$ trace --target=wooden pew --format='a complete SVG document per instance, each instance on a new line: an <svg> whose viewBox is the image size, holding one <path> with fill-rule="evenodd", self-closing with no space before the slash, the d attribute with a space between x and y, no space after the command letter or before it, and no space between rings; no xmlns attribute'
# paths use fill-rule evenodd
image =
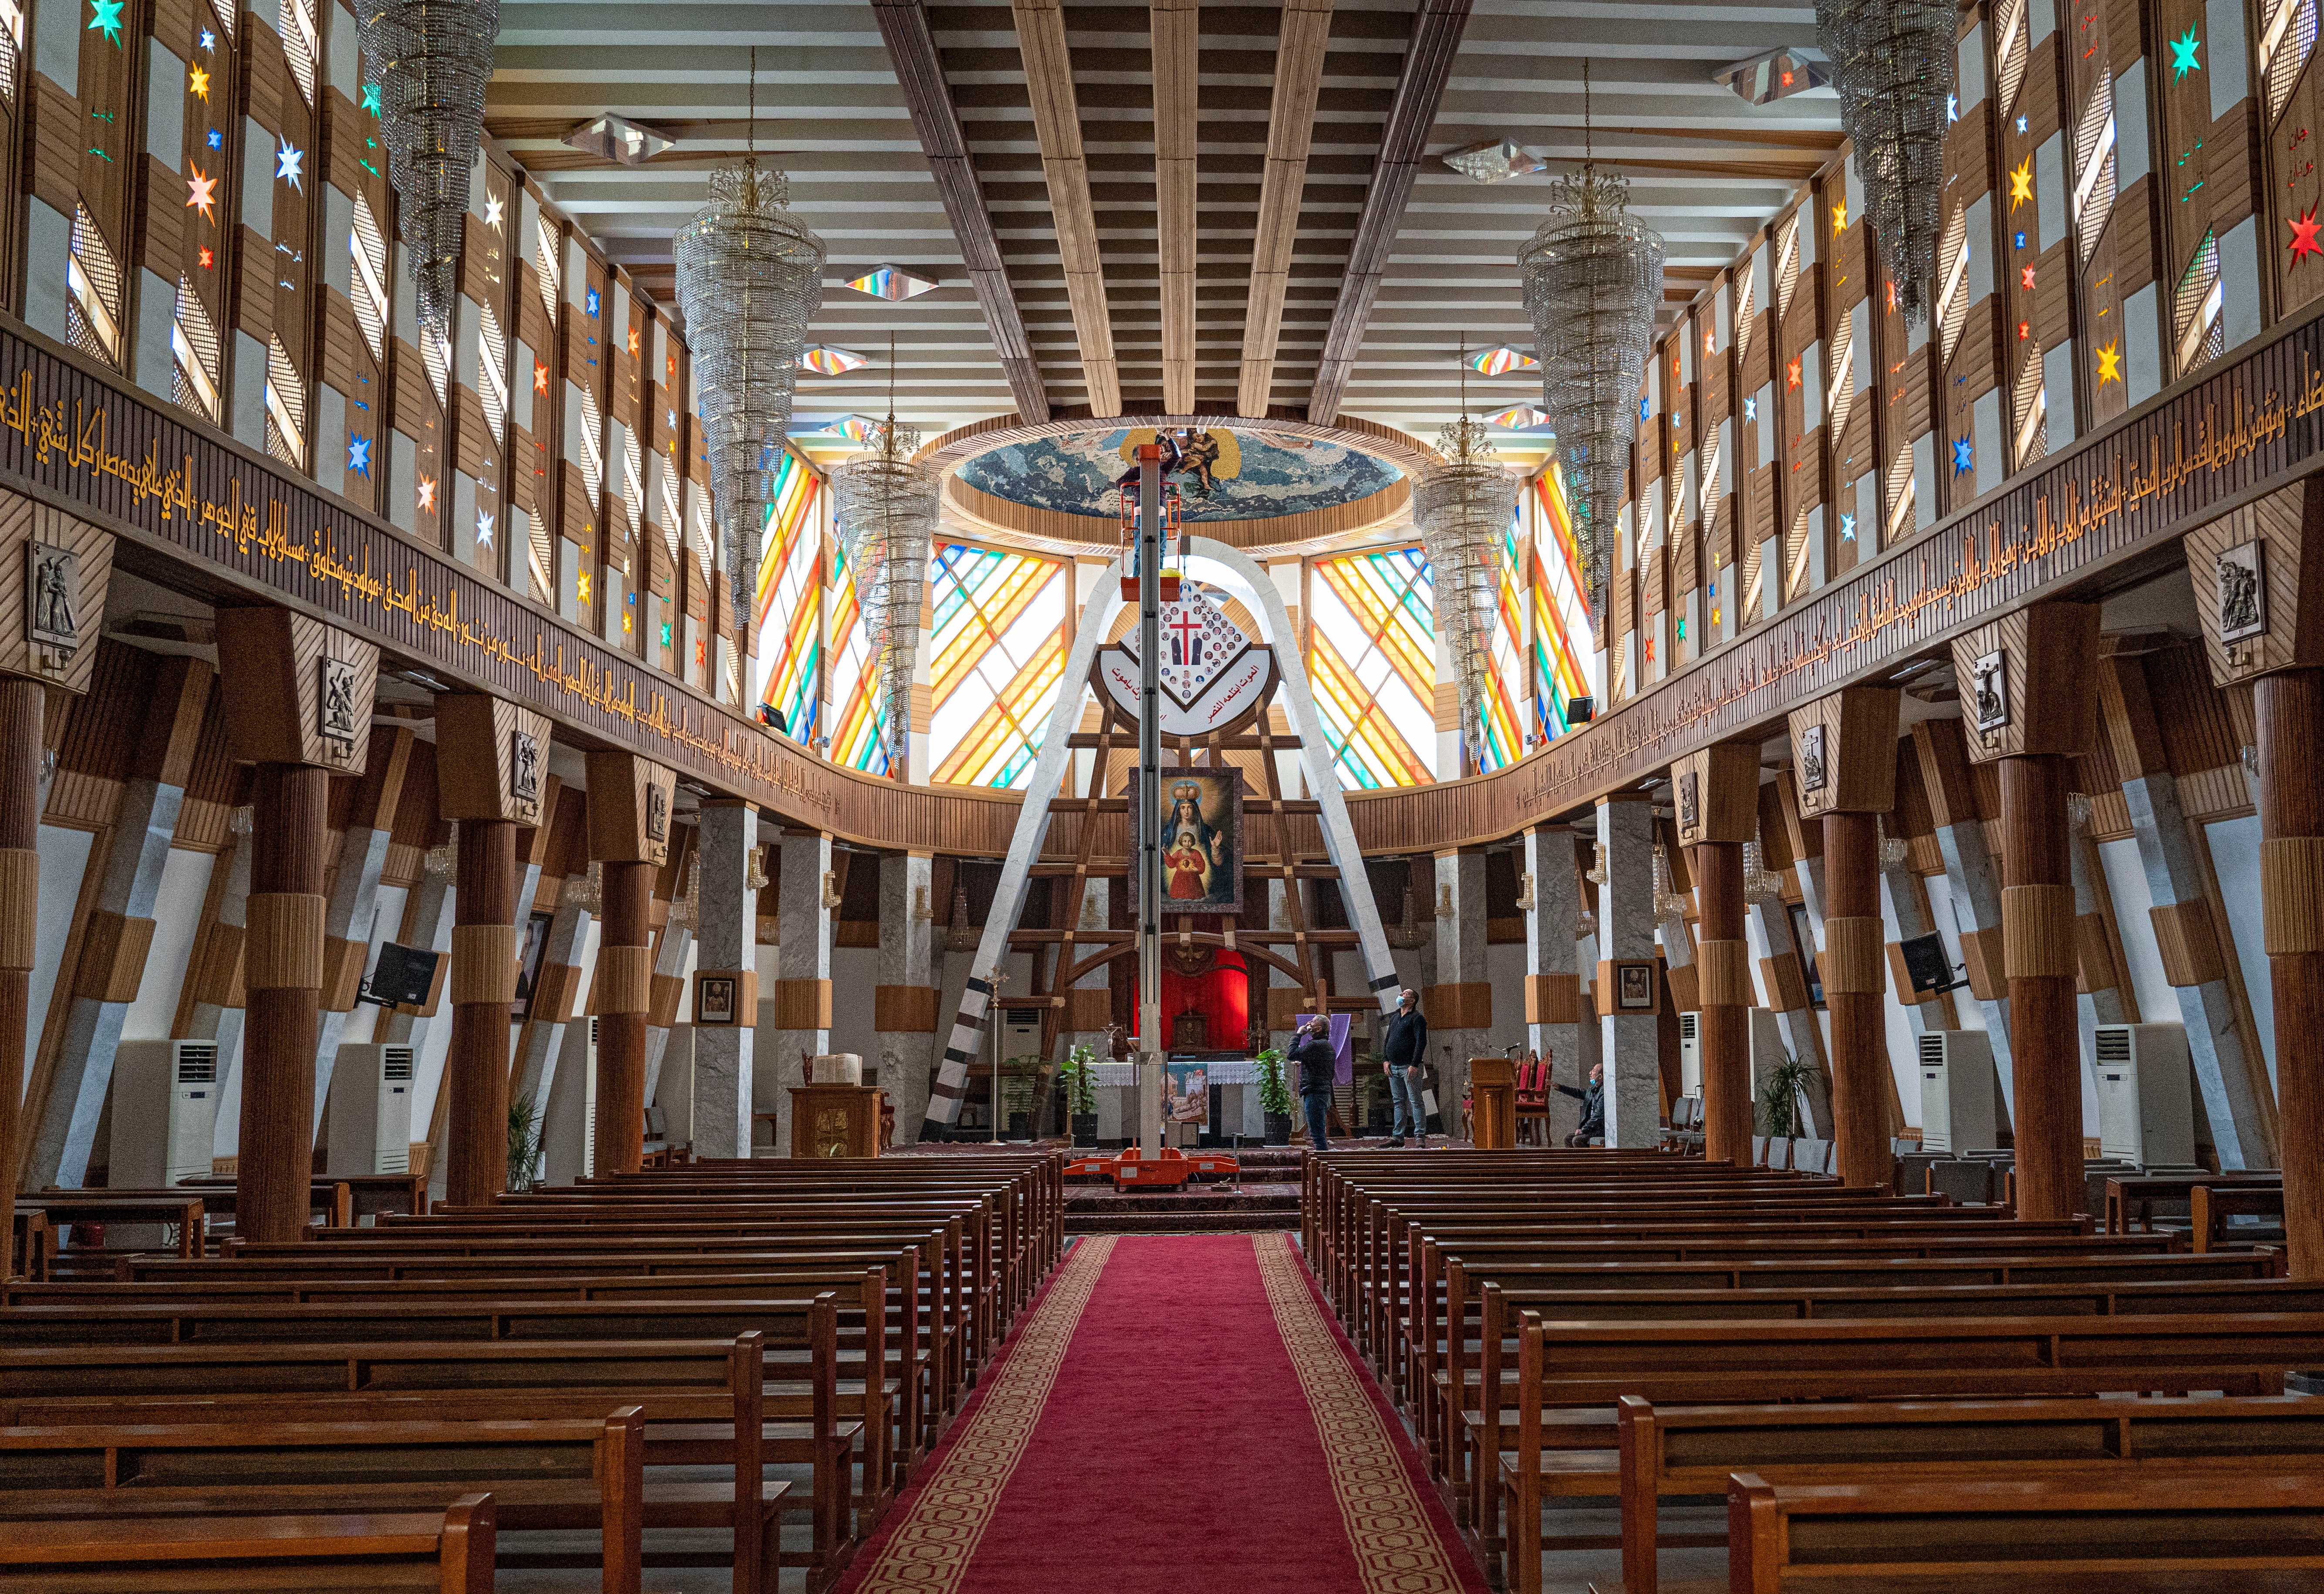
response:
<svg viewBox="0 0 2324 1594"><path fill-rule="evenodd" d="M730 1518L718 1485L643 1481L641 1413L630 1405L600 1421L453 1422L421 1420L376 1424L102 1424L0 1430L0 1536L33 1523L108 1522L134 1536L150 1517L313 1516L438 1510L454 1497L491 1494L503 1530L580 1528L600 1534L603 1594L641 1594L642 1527L725 1526ZM511 1568L540 1563L521 1555L502 1556Z"/></svg>
<svg viewBox="0 0 2324 1594"><path fill-rule="evenodd" d="M494 1588L495 1505L489 1494L472 1494L437 1512L164 1518L130 1525L101 1520L13 1524L0 1538L0 1589L51 1589L68 1586L140 1590L270 1591L334 1587L434 1589L441 1594L490 1594Z"/></svg>
<svg viewBox="0 0 2324 1594"><path fill-rule="evenodd" d="M2256 1464L2230 1470L2157 1467L2129 1477L1946 1479L1917 1476L1891 1481L1778 1487L1748 1471L1734 1475L1729 1486L1729 1587L1736 1594L1767 1594L1838 1577L1909 1577L1926 1587L1935 1578L2008 1580L2020 1588L2061 1587L2077 1577L2098 1580L2074 1587L2140 1588L2140 1575L2207 1571L2243 1573L2246 1588L2312 1587L2309 1576L2270 1580L2267 1574L2324 1571L2324 1469L2284 1470Z"/></svg>
<svg viewBox="0 0 2324 1594"><path fill-rule="evenodd" d="M2324 1420L2303 1397L2111 1401L1918 1402L1662 1408L1629 1396L1621 1403L1618 1478L1611 1478L1584 1451L1545 1458L1545 1494L1598 1498L1619 1492L1625 1594L1658 1594L1657 1517L1660 1497L1720 1495L1731 1472L1752 1472L1776 1485L1863 1481L1899 1482L1914 1477L2079 1475L2092 1481L2147 1471L2240 1470L2259 1460L2308 1471L2324 1469Z"/></svg>
<svg viewBox="0 0 2324 1594"><path fill-rule="evenodd" d="M2128 1392L2282 1394L2283 1369L2310 1363L2324 1350L2324 1319L2300 1313L2085 1318L1969 1318L1929 1322L1880 1320L1615 1323L1544 1321L1529 1313L1521 1319L1517 1419L1513 1445L1498 1457L1497 1477L1507 1513L1510 1585L1519 1594L1540 1594L1540 1496L1545 1450L1604 1450L1618 1441L1611 1412L1624 1395L1665 1404L1762 1403L1792 1399L2051 1396Z"/></svg>
<svg viewBox="0 0 2324 1594"><path fill-rule="evenodd" d="M2193 1249L2200 1254L2211 1253L2227 1244L2227 1221L2232 1216L2270 1216L2281 1226L2284 1216L2284 1193L2280 1184L2271 1187L2246 1185L2198 1185L2190 1193Z"/></svg>
<svg viewBox="0 0 2324 1594"><path fill-rule="evenodd" d="M189 1257L202 1254L205 1205L201 1197L182 1193L156 1193L115 1195L103 1190L50 1190L18 1193L15 1199L18 1212L42 1212L52 1229L82 1222L172 1227L178 1230L177 1254ZM68 1259L73 1248L65 1248L59 1256Z"/></svg>
<svg viewBox="0 0 2324 1594"><path fill-rule="evenodd" d="M771 1588L771 1569L761 1568L765 1465L790 1463L813 1469L808 1500L779 1499L779 1508L801 1507L813 1517L813 1549L782 1554L779 1564L807 1567L817 1589L835 1576L851 1554L844 1462L862 1424L841 1421L828 1358L817 1364L806 1419L770 1417L768 1385L791 1369L768 1361L768 1335L755 1330L725 1341L447 1341L377 1343L0 1349L0 1425L57 1426L85 1423L383 1422L441 1416L447 1392L457 1392L459 1414L469 1420L597 1417L623 1405L640 1407L645 1423L644 1465L720 1466L733 1470L734 1587L740 1591ZM816 1342L827 1345L835 1316L826 1297L810 1320Z"/></svg>
<svg viewBox="0 0 2324 1594"><path fill-rule="evenodd" d="M2195 1187L2246 1184L2281 1187L2282 1175L2278 1170L2253 1170L2209 1175L2109 1176L2106 1183L2106 1224L2107 1233L2128 1233L2134 1216L2143 1229L2151 1230L2154 1202L2190 1200Z"/></svg>

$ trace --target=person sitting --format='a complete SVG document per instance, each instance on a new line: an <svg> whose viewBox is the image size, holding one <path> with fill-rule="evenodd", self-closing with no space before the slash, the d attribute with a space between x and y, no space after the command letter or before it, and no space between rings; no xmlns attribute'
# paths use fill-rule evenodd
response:
<svg viewBox="0 0 2324 1594"><path fill-rule="evenodd" d="M1328 1152L1327 1122L1336 1068L1336 1054L1329 1039L1328 1018L1319 1016L1304 1028L1289 1056L1299 1069L1299 1092L1313 1147L1319 1152Z"/></svg>
<svg viewBox="0 0 2324 1594"><path fill-rule="evenodd" d="M1587 1147L1594 1140L1602 1140L1604 1132L1603 1086L1603 1065L1601 1062L1592 1065L1586 1089L1578 1089L1560 1083L1553 1086L1558 1092L1581 1101L1582 1104L1582 1118L1579 1127L1565 1141L1570 1147Z"/></svg>

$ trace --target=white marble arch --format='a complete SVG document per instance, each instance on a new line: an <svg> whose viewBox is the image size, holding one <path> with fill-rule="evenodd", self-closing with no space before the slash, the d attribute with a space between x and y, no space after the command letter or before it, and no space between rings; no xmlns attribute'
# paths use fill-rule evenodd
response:
<svg viewBox="0 0 2324 1594"><path fill-rule="evenodd" d="M1222 569L1198 573L1206 581L1219 573L1259 615L1268 640L1276 643L1280 682L1277 694L1298 738L1309 788L1319 798L1323 835L1358 938L1368 984L1383 1014L1394 1010L1400 985L1303 664L1296 648L1285 645L1293 634L1288 612L1278 591L1259 565L1242 551L1198 534L1188 539L1189 573L1197 559ZM991 1003L991 989L982 973L1000 965L1022 905L1032 863L1038 858L1070 754L1068 743L1083 715L1083 688L1059 691L973 963L931 1093L927 1122L948 1128L958 1119L971 1060L975 1056ZM1120 559L1114 559L1093 589L1103 596L1084 607L1063 679L1087 684L1118 604Z"/></svg>

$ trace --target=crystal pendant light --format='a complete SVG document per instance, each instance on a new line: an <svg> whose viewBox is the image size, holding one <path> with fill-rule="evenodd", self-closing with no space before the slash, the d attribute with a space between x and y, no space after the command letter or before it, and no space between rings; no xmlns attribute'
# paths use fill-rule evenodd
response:
<svg viewBox="0 0 2324 1594"><path fill-rule="evenodd" d="M819 306L825 250L822 240L786 209L788 177L759 167L755 152L755 51L752 51L749 148L743 163L711 175L711 202L679 229L674 239L678 290L699 390L700 411L707 438L713 497L738 630L752 628L763 527L785 455L785 438L807 325Z"/></svg>
<svg viewBox="0 0 2324 1594"><path fill-rule="evenodd" d="M1913 322L1925 318L1933 278L1945 184L1944 152L1949 124L1955 117L1959 11L1949 0L1817 0L1818 42L1828 59L1863 191L1863 218L1879 243L1881 266L1893 288L1895 304Z"/></svg>
<svg viewBox="0 0 2324 1594"><path fill-rule="evenodd" d="M890 338L889 414L875 432L872 449L842 465L834 474L841 544L853 581L864 630L865 657L878 671L890 777L903 779L908 762L912 678L927 582L927 567L937 512L938 482L935 472L913 457L920 443L918 431L898 424L894 414L895 349Z"/></svg>
<svg viewBox="0 0 2324 1594"><path fill-rule="evenodd" d="M1414 511L1432 567L1434 619L1458 686L1462 753L1461 775L1480 772L1487 751L1483 729L1499 589L1501 548L1516 502L1517 480L1496 462L1485 425L1465 414L1466 343L1461 364L1461 418L1441 428L1437 447L1441 458L1422 467L1414 492Z"/></svg>
<svg viewBox="0 0 2324 1594"><path fill-rule="evenodd" d="M1582 170L1562 178L1552 191L1551 214L1518 254L1526 306L1536 328L1546 410L1558 438L1558 455L1575 504L1575 528L1589 603L1600 637L1604 635L1615 522L1619 512L1654 323L1663 290L1665 241L1627 211L1628 181L1594 165L1588 63L1584 61L1585 160Z"/></svg>
<svg viewBox="0 0 2324 1594"><path fill-rule="evenodd" d="M1655 846L1653 854L1654 890L1653 903L1654 914L1658 920L1684 918L1690 906L1688 898L1675 890L1666 849L1659 843Z"/></svg>
<svg viewBox="0 0 2324 1594"><path fill-rule="evenodd" d="M1764 902L1780 898L1782 891L1781 878L1766 867L1764 842L1755 834L1754 839L1744 844L1742 865L1742 892L1747 902Z"/></svg>
<svg viewBox="0 0 2324 1594"><path fill-rule="evenodd" d="M417 319L447 345L451 338L465 227L499 23L499 0L358 0L356 20L362 54L378 86L379 136L388 153L388 175L396 198L401 233L411 263Z"/></svg>
<svg viewBox="0 0 2324 1594"><path fill-rule="evenodd" d="M1876 831L1878 840L1878 865L1883 871L1904 868L1908 856L1907 844L1903 838L1891 836L1886 830L1885 816L1876 815Z"/></svg>

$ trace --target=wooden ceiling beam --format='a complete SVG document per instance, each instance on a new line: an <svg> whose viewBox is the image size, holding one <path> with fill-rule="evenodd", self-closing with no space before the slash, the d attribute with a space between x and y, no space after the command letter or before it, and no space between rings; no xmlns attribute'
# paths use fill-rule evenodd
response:
<svg viewBox="0 0 2324 1594"><path fill-rule="evenodd" d="M1013 395L1019 418L1029 422L1047 421L1052 416L1045 387L1026 330L921 0L871 0L919 140Z"/></svg>
<svg viewBox="0 0 2324 1594"><path fill-rule="evenodd" d="M1424 0L1415 15L1399 78L1383 130L1381 148L1350 252L1338 298L1319 362L1308 419L1324 424L1335 420L1357 358L1411 190L1443 98L1471 11L1471 0Z"/></svg>
<svg viewBox="0 0 2324 1594"><path fill-rule="evenodd" d="M1313 137L1318 96L1331 28L1333 0L1286 0L1283 7L1269 116L1268 147L1254 229L1249 304L1245 318L1237 409L1242 416L1261 417L1268 412L1282 323L1282 314Z"/></svg>
<svg viewBox="0 0 2324 1594"><path fill-rule="evenodd" d="M1163 394L1167 411L1187 415L1195 410L1195 283L1200 0L1155 0L1151 7L1151 47Z"/></svg>
<svg viewBox="0 0 2324 1594"><path fill-rule="evenodd" d="M1091 411L1096 417L1111 417L1121 413L1118 365L1114 356L1104 281L1062 7L1058 0L1012 0L1023 69L1042 161Z"/></svg>

